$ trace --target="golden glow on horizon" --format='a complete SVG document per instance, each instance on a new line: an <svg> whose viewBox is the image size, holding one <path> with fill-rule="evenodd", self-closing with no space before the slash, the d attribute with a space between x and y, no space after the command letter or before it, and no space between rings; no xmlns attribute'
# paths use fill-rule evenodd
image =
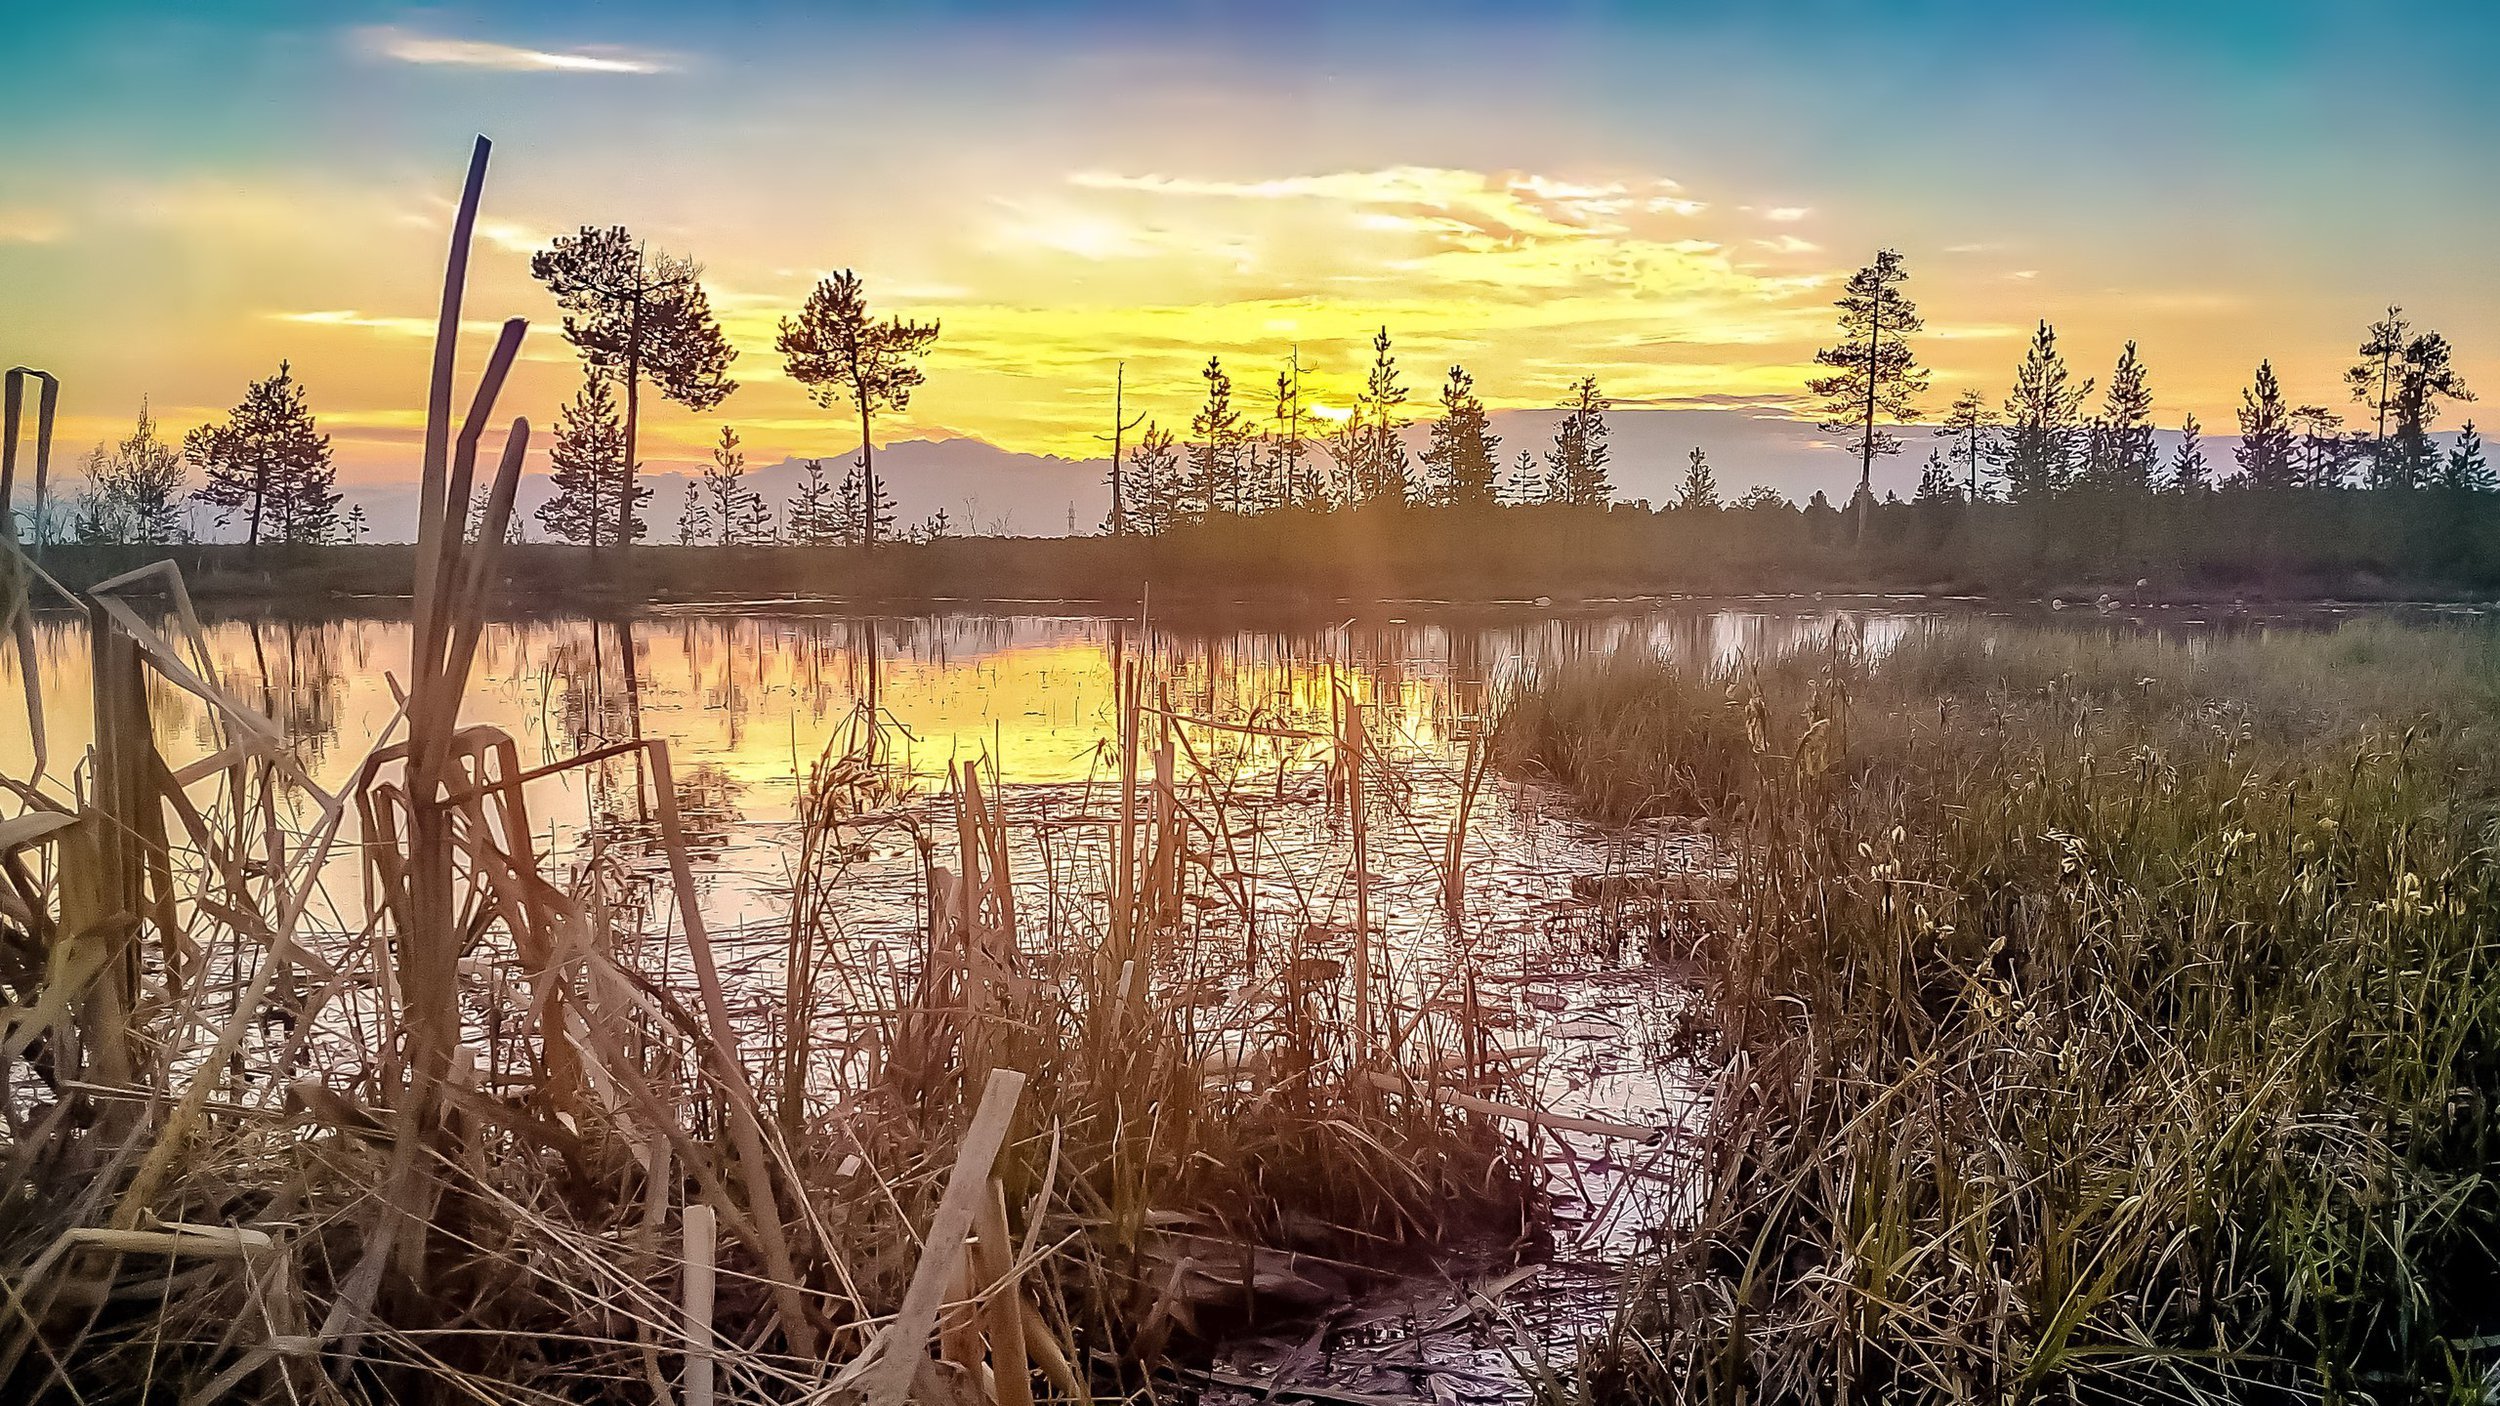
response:
<svg viewBox="0 0 2500 1406"><path fill-rule="evenodd" d="M1415 419L1431 414L1445 368L1463 361L1494 408L1547 408L1584 372L1624 406L1731 408L1801 416L1813 350L1832 335L1830 296L1867 241L1821 207L1722 200L1657 174L1595 176L1404 166L1241 180L1091 168L998 190L939 168L901 210L766 183L778 218L629 191L538 191L518 176L491 185L466 311L473 358L506 314L534 324L505 404L534 421L540 446L578 381L554 311L526 268L548 231L616 217L705 262L713 303L739 353L739 392L709 416L646 400L645 461L655 471L697 463L725 423L740 427L751 463L848 451L856 426L811 405L778 370L775 326L826 269L859 267L877 310L941 319L944 329L911 412L881 422L880 440L967 435L1020 451L1098 459L1114 368L1125 361L1130 405L1185 433L1208 355L1222 356L1246 414L1260 420L1285 355L1300 347L1306 404L1339 414L1360 387L1375 330L1390 328ZM342 191L283 175L105 183L57 202L0 210L0 234L55 261L41 280L0 263L0 294L23 306L69 388L62 438L67 455L123 431L143 394L175 434L229 406L247 381L289 357L336 442L347 483L409 480L447 194L416 174ZM2125 336L2144 340L2165 425L2189 410L2223 433L2250 365L2267 353L2307 399L2336 400L2335 377L2358 325L2308 312L2280 327L2281 305L2236 289L2073 290L2024 263L2043 254L1979 241L1911 256L1938 412L1963 383L2000 393L2035 317L2053 317L2080 374L2097 374ZM2491 349L2460 335L2469 381Z"/></svg>

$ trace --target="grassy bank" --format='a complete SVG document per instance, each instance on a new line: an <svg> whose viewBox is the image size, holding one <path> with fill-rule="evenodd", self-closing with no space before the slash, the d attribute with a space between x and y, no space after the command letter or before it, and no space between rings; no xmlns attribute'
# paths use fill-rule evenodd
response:
<svg viewBox="0 0 2500 1406"><path fill-rule="evenodd" d="M1551 775L1603 816L1706 811L1727 837L1733 881L1691 917L1729 1063L1714 1116L1708 1205L1650 1269L1587 1385L1647 1399L2421 1399L2479 1392L2500 1273L2500 1121L2500 997L2493 934L2500 907L2500 644L2489 631L2372 626L2185 644L2119 635L1940 632L1869 662L1842 639L1819 655L1702 674L1639 658L1592 664L1533 681L1504 724L1512 764Z"/></svg>
<svg viewBox="0 0 2500 1406"><path fill-rule="evenodd" d="M1838 513L1774 507L1706 512L1534 507L1479 512L1387 508L1337 513L1290 512L1198 524L1159 538L967 538L878 549L638 547L621 562L600 562L584 549L528 543L505 550L491 591L503 604L519 606L798 595L876 602L1059 600L1129 606L1149 591L1158 601L1324 608L1346 601L1597 599L1661 593L1918 592L2007 596L2125 594L2146 599L2484 597L2500 591L2500 494L2233 492L2186 498L2062 501L2048 505L1894 505L1877 508L1862 539ZM374 544L348 547L49 547L46 564L76 588L170 554L201 597L288 602L411 593L416 549Z"/></svg>

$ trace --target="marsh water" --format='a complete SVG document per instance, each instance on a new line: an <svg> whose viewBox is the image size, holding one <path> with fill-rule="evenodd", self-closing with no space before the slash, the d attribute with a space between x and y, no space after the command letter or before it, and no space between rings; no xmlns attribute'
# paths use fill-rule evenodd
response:
<svg viewBox="0 0 2500 1406"><path fill-rule="evenodd" d="M1216 1365L1242 1383L1298 1376L1356 1392L1433 1399L1515 1398L1514 1353L1550 1353L1602 1306L1615 1269L1674 1211L1708 1074L1693 1065L1678 934L1626 915L1615 875L1712 866L1707 836L1668 826L1600 833L1535 784L1492 775L1468 804L1466 776L1503 691L1544 666L1627 648L1713 662L1849 643L1877 651L1956 612L1917 604L1788 602L1582 614L1364 620L1281 628L1151 626L1097 615L992 613L879 618L766 607L654 610L628 620L520 616L487 626L462 721L501 729L534 769L639 736L668 738L706 917L720 934L741 1017L769 1031L783 986L773 934L789 911L811 774L872 731L895 787L888 822L845 831L826 921L841 942L888 965L917 953L932 836L951 822L941 799L964 762L976 762L1020 836L1012 856L1029 945L1085 942L1086 842L1116 781L1117 677L1136 660L1156 702L1178 719L1184 782L1220 799L1221 818L1195 843L1209 889L1189 940L1219 954L1350 933L1364 910L1417 1011L1457 1001L1508 1040L1542 1049L1525 1080L1535 1101L1555 1112L1665 1130L1645 1145L1569 1136L1544 1139L1556 1228L1524 1267L1516 1245L1479 1245L1228 1346ZM402 618L212 619L198 649L219 686L276 722L310 782L335 791L394 729L411 634ZM665 924L662 866L648 851L652 775L631 754L529 783L531 828L581 881L606 884L624 921ZM29 661L0 646L0 772L68 789L88 740L89 644L76 616L37 621L32 682L47 724L40 746L22 705ZM1340 708L1363 704L1382 781L1359 859L1325 779ZM158 680L152 696L158 744L176 770L222 746L206 706ZM346 933L367 908L351 843L324 874L323 916ZM1454 914L1445 899L1448 845L1457 827L1464 899ZM2116 627L2211 629L2203 612Z"/></svg>

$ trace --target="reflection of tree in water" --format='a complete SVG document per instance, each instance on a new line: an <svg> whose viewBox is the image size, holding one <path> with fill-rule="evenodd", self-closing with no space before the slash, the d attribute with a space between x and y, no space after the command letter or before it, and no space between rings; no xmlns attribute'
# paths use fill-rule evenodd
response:
<svg viewBox="0 0 2500 1406"><path fill-rule="evenodd" d="M675 771L676 797L690 855L698 859L717 859L730 848L733 828L745 818L738 801L748 787L715 761L696 761Z"/></svg>
<svg viewBox="0 0 2500 1406"><path fill-rule="evenodd" d="M339 659L341 640L358 632L354 622L303 623L295 620L271 621L255 618L243 623L248 657L234 662L243 668L238 678L229 666L224 682L258 701L261 711L275 722L315 769L339 738L347 678ZM215 721L203 709L200 726L213 730Z"/></svg>

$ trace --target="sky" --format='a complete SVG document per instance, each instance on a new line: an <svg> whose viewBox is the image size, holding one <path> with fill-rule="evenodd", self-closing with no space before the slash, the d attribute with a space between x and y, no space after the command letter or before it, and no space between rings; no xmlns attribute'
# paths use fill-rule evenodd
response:
<svg viewBox="0 0 2500 1406"><path fill-rule="evenodd" d="M684 470L731 424L756 462L850 452L857 430L782 375L773 330L828 271L858 269L875 308L942 323L925 387L879 440L976 440L1014 455L1100 457L1120 365L1132 407L1184 428L1212 354L1254 395L1296 346L1323 411L1350 404L1377 328L1389 328L1418 415L1458 361L1525 443L1572 380L1593 373L1628 416L1660 411L1619 476L1668 482L1687 442L1712 450L1723 484L1846 491L1855 463L1816 432L1803 387L1841 279L1883 246L1905 253L1937 412L1965 385L2001 399L2032 326L2048 318L2082 374L2104 372L2129 337L2141 343L2166 425L2188 412L2222 431L2257 360L2272 358L2293 397L2355 412L2338 379L2368 321L2391 302L2452 339L2469 385L2500 388L2500 103L2500 5L2456 4L1653 4L1045 3L444 6L1 4L16 55L0 104L14 142L0 179L0 356L61 375L66 454L125 430L143 395L175 433L214 416L286 357L335 442L343 484L385 492L412 479L443 241L472 136L495 141L469 298L471 374L504 316L534 324L503 408L548 426L581 374L526 260L556 232L617 223L703 263L742 388L706 415L663 405L644 420L648 467Z"/></svg>

